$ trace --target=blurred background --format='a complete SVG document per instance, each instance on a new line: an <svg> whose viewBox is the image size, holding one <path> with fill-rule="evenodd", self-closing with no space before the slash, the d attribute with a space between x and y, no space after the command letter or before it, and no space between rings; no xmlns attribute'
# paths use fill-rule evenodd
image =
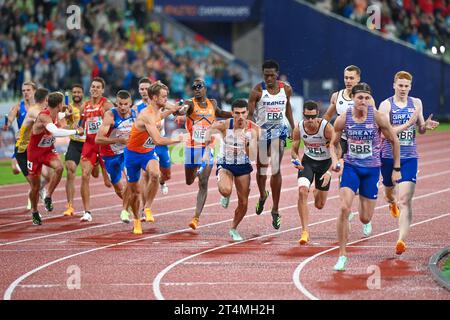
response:
<svg viewBox="0 0 450 320"><path fill-rule="evenodd" d="M137 82L142 77L162 81L170 87L170 99L186 99L192 96L190 85L195 77L204 78L208 88L207 96L216 99L226 111L235 98L247 98L252 87L262 80L261 65L265 59L276 59L280 64L280 79L290 82L295 93L292 102L295 118L300 121L302 101L312 99L318 101L323 112L328 106L331 94L343 87L343 69L352 63L362 69L361 80L371 85L377 103L392 95L393 75L400 70L410 71L414 77L411 95L422 98L425 116L431 113L441 120L450 120L450 0L385 0L381 1L359 0L275 0L144 0L140 1L112 0L100 1L0 0L0 112L3 116L21 97L21 83L30 80L53 91L70 89L72 84L81 82L88 97L90 81L95 76L103 77L107 84L105 95L112 98L119 89L128 89L137 103L139 99ZM1 132L0 157L9 157L13 150L14 128L9 132ZM177 127L169 120L165 126L169 132Z"/></svg>

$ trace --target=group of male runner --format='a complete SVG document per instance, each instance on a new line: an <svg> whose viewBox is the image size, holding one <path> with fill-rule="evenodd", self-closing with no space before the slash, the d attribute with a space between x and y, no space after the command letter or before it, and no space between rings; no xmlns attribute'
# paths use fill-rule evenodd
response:
<svg viewBox="0 0 450 320"><path fill-rule="evenodd" d="M142 234L141 220L154 223L152 205L158 189L167 195L171 163L168 145L185 141L185 181L190 186L198 176L198 191L195 211L189 226L196 230L207 198L208 182L214 161L213 146L218 141L217 169L216 176L222 207L227 208L234 183L237 192L238 204L229 234L234 241L244 240L236 229L247 212L250 189L251 160L256 160L256 179L260 195L255 210L258 215L262 214L267 197L272 194L272 226L278 230L281 225L281 216L278 209L282 184L280 166L288 136L293 138L291 156L294 167L298 170L298 211L302 227L299 243L305 246L310 240L309 225L308 194L314 182L314 206L321 210L325 205L333 171L339 173L341 206L337 224L337 231L340 248L335 270L345 270L347 260L346 247L352 215L350 211L355 195L359 196L359 214L365 236L370 236L372 229L371 221L378 193L378 182L381 171L385 197L389 203L392 216L399 217L400 233L395 252L401 255L406 249L405 241L412 218L411 200L413 196L417 173L416 127L421 134L440 125L430 117L425 121L421 99L409 97L413 76L402 70L394 76L394 96L383 101L377 110L370 86L360 82L361 70L353 64L344 69L345 88L332 94L329 108L321 119L318 102L308 101L304 102L301 122L295 124L290 101L292 89L288 83L278 80L279 66L275 60L267 60L262 67L264 80L252 89L248 101L240 99L232 102L231 112L223 111L214 99L208 99L206 85L202 78L195 79L192 84L193 98L176 105L168 103L169 88L160 82L151 83L146 77L139 81L139 90L142 100L133 107L129 91L119 90L114 105L104 97L105 84L102 78L93 78L90 90L90 99L82 104L83 90L79 84L72 87L72 102L68 107L63 104L64 95L58 92L50 93L42 88L33 92L35 103L24 90L25 102L13 107L9 115L18 115L26 105L36 104L23 119L16 150L16 157L23 172L29 170L30 194L33 224L42 224L37 208L41 166L45 165L52 169L47 195L44 200L47 211L53 210L51 196L61 178L63 167L53 147L54 137L70 136L71 140L66 155L68 177L66 182L67 208L63 215L73 215L75 169L81 160L82 171L81 194L84 210L81 221L91 221L89 180L91 175L97 176L101 167L106 187L112 187L123 202L121 220L128 223L133 213L133 234ZM178 123L185 122L188 134L172 138L164 137L164 118L172 114L178 115ZM25 168L20 162L25 149L27 157ZM299 150L302 139L304 144L303 156L300 160ZM266 179L270 173L270 193L266 188ZM329 122L337 114L334 126ZM57 128L67 125L68 130ZM122 176L126 177L126 183L122 183ZM396 185L399 191L396 199Z"/></svg>

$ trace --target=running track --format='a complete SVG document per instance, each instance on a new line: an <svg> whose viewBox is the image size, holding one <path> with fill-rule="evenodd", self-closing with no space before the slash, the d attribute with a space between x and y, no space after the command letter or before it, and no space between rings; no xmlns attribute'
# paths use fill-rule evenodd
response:
<svg viewBox="0 0 450 320"><path fill-rule="evenodd" d="M91 180L91 202L94 220L90 223L80 223L81 200L77 189L75 205L79 215L75 217L62 217L65 204L64 179L60 184L53 197L55 209L51 214L43 213L43 226L33 226L25 206L28 187L24 184L0 187L0 285L3 299L200 299L262 299L450 299L450 293L440 287L432 280L427 267L429 257L437 250L449 244L450 231L450 132L429 134L418 138L420 156L418 184L413 202L413 225L407 242L408 250L400 257L395 255L394 248L398 233L397 221L391 217L383 198L379 197L373 221L373 232L370 238L363 238L361 225L357 217L353 218L347 271L336 273L332 268L337 259L336 222L338 211L337 183L334 177L326 206L320 211L314 208L310 197L310 244L301 247L297 241L301 232L296 205L297 199L296 172L289 162L289 151L283 159L283 190L280 204L282 223L280 230L272 229L270 212L271 200L267 201L263 215L257 216L254 211L258 195L253 172L248 213L238 228L245 241L233 243L228 234L237 198L234 192L228 209L223 209L218 203L220 198L214 177L210 179L208 199L197 230L193 231L187 226L193 214L197 190L196 183L192 186L185 186L183 165L174 165L167 197L158 193L153 209L156 222L143 224L144 235L138 236L131 234L132 224L127 225L119 221L120 202L112 190L103 186L101 178ZM67 285L75 269L79 270L81 289L69 289ZM76 181L79 188L80 177Z"/></svg>

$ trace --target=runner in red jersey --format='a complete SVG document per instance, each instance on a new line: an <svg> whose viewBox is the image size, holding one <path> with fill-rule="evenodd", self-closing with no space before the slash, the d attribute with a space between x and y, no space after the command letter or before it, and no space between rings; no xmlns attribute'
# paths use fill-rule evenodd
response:
<svg viewBox="0 0 450 320"><path fill-rule="evenodd" d="M89 183L91 174L95 166L100 163L106 187L111 187L112 185L104 168L103 161L100 156L100 145L96 144L95 141L96 136L102 122L103 114L114 106L103 95L105 87L105 81L99 77L95 77L92 81L90 91L91 99L84 104L84 114L82 118L82 122L85 128L86 134L86 140L83 146L81 158L82 175L81 190L81 195L84 208L84 214L80 221L92 221L92 218L90 210L90 194Z"/></svg>
<svg viewBox="0 0 450 320"><path fill-rule="evenodd" d="M30 140L27 151L27 166L31 182L31 189L30 196L32 207L32 218L33 224L42 225L41 217L37 209L38 200L39 198L40 178L42 166L45 165L54 169L54 174L50 181L48 188L47 195L50 199L56 187L60 182L63 170L63 166L54 147L55 137L64 137L76 134L82 134L84 129L71 130L59 129L56 125L58 118L58 113L63 111L63 105L64 95L59 92L53 92L48 97L48 107L39 113L33 125Z"/></svg>

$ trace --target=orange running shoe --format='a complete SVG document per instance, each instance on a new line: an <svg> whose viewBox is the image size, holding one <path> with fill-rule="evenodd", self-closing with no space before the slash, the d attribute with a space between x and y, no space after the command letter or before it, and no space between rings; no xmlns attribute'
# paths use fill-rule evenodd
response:
<svg viewBox="0 0 450 320"><path fill-rule="evenodd" d="M305 245L309 240L309 235L308 231L304 230L305 231L302 231L301 237L299 241L299 242L301 245Z"/></svg>
<svg viewBox="0 0 450 320"><path fill-rule="evenodd" d="M64 211L63 215L66 216L70 216L74 215L74 209L71 203L69 203L71 202L67 203L66 208L68 208Z"/></svg>
<svg viewBox="0 0 450 320"><path fill-rule="evenodd" d="M396 254L399 255L400 255L405 252L407 247L406 248L406 243L404 241L400 240L398 240L396 244Z"/></svg>
<svg viewBox="0 0 450 320"><path fill-rule="evenodd" d="M152 214L152 212L150 208L146 208L144 209L145 217L145 221L148 222L154 222L155 220Z"/></svg>
<svg viewBox="0 0 450 320"><path fill-rule="evenodd" d="M134 223L133 234L139 235L143 233L142 230L141 221L138 219L134 219Z"/></svg>
<svg viewBox="0 0 450 320"><path fill-rule="evenodd" d="M190 223L189 226L191 228L194 230L198 227L199 222L199 218L197 217L193 217L193 218Z"/></svg>
<svg viewBox="0 0 450 320"><path fill-rule="evenodd" d="M396 203L392 203L390 204L389 205L389 209L392 216L392 217L397 218L399 217L400 213L400 211L397 204Z"/></svg>

